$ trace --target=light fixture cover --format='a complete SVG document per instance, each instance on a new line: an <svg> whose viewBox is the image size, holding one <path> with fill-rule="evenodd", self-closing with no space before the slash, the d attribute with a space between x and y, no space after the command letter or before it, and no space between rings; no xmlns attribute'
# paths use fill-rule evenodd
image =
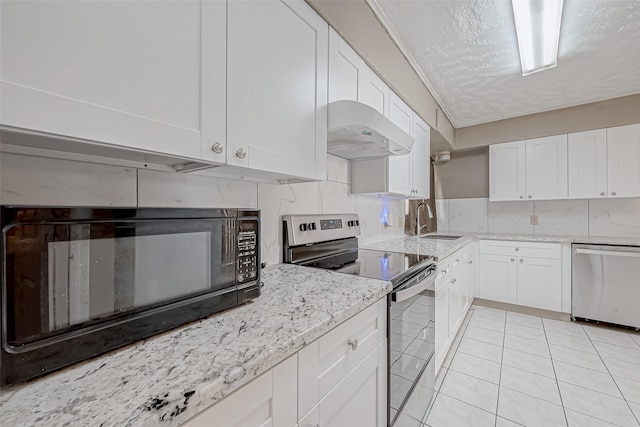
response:
<svg viewBox="0 0 640 427"><path fill-rule="evenodd" d="M560 28L563 5L563 0L512 0L522 71L522 76L555 67L557 62Z"/></svg>

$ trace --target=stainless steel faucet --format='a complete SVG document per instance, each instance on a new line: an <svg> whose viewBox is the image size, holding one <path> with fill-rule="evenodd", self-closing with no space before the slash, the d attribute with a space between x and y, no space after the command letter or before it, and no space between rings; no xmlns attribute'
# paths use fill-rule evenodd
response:
<svg viewBox="0 0 640 427"><path fill-rule="evenodd" d="M421 229L427 226L427 224L420 226L420 219L419 215L420 207L424 206L426 207L428 211L428 215L429 219L430 219L434 218L433 213L430 207L426 202L421 202L416 208L416 235L420 235Z"/></svg>

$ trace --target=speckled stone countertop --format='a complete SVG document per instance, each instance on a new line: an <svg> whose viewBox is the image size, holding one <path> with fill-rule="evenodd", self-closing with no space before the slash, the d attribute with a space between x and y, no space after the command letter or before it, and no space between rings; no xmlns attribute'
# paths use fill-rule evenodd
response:
<svg viewBox="0 0 640 427"><path fill-rule="evenodd" d="M25 384L5 388L0 391L0 426L11 426L176 426L276 365L325 333L386 295L391 289L391 283L316 269L281 264L264 268L262 280L265 285L261 296L249 303L63 370Z"/></svg>
<svg viewBox="0 0 640 427"><path fill-rule="evenodd" d="M452 254L474 240L486 239L490 240L523 241L559 243L577 243L623 245L640 246L640 238L571 236L567 235L521 235L494 233L461 233L452 232L440 234L463 236L455 240L437 240L425 238L428 234L421 236L405 236L362 246L365 248L393 252L402 252L423 255L429 255L434 256L436 261L441 260Z"/></svg>
<svg viewBox="0 0 640 427"><path fill-rule="evenodd" d="M422 255L429 255L434 257L436 261L441 260L452 254L467 244L475 240L473 236L465 234L461 238L454 240L441 240L429 239L413 236L406 236L366 245L363 248L392 252L401 252Z"/></svg>

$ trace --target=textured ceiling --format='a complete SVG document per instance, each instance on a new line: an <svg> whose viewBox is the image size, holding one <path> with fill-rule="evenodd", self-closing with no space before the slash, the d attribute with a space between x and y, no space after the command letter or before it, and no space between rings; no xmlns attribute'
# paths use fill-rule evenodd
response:
<svg viewBox="0 0 640 427"><path fill-rule="evenodd" d="M640 0L565 0L560 37L558 67L522 77L511 0L369 0L372 7L412 61L456 128L640 93Z"/></svg>

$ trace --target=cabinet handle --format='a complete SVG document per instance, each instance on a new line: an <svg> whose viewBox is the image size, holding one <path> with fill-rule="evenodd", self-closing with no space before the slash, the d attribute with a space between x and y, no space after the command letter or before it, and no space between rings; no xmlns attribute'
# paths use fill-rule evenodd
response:
<svg viewBox="0 0 640 427"><path fill-rule="evenodd" d="M473 260L469 260L468 263L468 264L472 264L473 262Z"/></svg>
<svg viewBox="0 0 640 427"><path fill-rule="evenodd" d="M600 192L600 196L604 196L607 194L604 192Z"/></svg>
<svg viewBox="0 0 640 427"><path fill-rule="evenodd" d="M358 350L357 349L359 344L357 339L350 339L347 344L350 346L352 351Z"/></svg>
<svg viewBox="0 0 640 427"><path fill-rule="evenodd" d="M524 261L524 259L522 258L520 258L520 263L523 263Z"/></svg>
<svg viewBox="0 0 640 427"><path fill-rule="evenodd" d="M531 199L532 197L532 195L528 195L528 198Z"/></svg>
<svg viewBox="0 0 640 427"><path fill-rule="evenodd" d="M245 159L247 154L245 150L243 148L239 148L236 152L236 156L241 159Z"/></svg>
<svg viewBox="0 0 640 427"><path fill-rule="evenodd" d="M616 196L617 193L615 192L611 192L612 197L613 196Z"/></svg>
<svg viewBox="0 0 640 427"><path fill-rule="evenodd" d="M515 259L513 258L511 258L511 262L515 262Z"/></svg>
<svg viewBox="0 0 640 427"><path fill-rule="evenodd" d="M212 151L217 154L221 154L222 153L224 148L223 147L221 143L217 142L213 144L211 148Z"/></svg>
<svg viewBox="0 0 640 427"><path fill-rule="evenodd" d="M524 196L522 195L521 194L520 199L524 199Z"/></svg>
<svg viewBox="0 0 640 427"><path fill-rule="evenodd" d="M517 246L515 249L516 252L520 250L519 249Z"/></svg>

